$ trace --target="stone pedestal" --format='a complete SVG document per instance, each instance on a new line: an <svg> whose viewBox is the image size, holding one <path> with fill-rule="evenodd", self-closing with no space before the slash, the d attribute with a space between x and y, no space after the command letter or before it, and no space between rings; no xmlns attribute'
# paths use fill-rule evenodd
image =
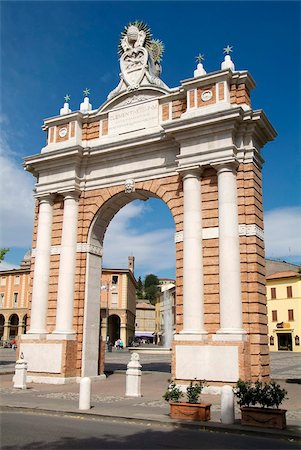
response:
<svg viewBox="0 0 301 450"><path fill-rule="evenodd" d="M24 359L20 359L16 361L15 370L15 374L13 378L13 383L14 383L13 387L17 389L26 389L27 373L27 363Z"/></svg>
<svg viewBox="0 0 301 450"><path fill-rule="evenodd" d="M134 352L131 356L131 360L128 364L127 366L126 377L126 394L124 394L128 397L141 397L141 373L142 375L141 368L142 367L139 361L139 354Z"/></svg>

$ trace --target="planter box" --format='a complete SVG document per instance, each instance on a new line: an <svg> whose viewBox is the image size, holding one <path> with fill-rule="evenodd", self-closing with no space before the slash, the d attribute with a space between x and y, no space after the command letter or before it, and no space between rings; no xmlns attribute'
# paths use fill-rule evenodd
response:
<svg viewBox="0 0 301 450"><path fill-rule="evenodd" d="M210 420L210 412L211 404L195 404L183 402L170 402L170 417L174 419L188 420L195 421L206 421Z"/></svg>
<svg viewBox="0 0 301 450"><path fill-rule="evenodd" d="M251 407L241 407L241 424L266 428L273 428L282 429L286 428L286 410L282 409L265 408Z"/></svg>

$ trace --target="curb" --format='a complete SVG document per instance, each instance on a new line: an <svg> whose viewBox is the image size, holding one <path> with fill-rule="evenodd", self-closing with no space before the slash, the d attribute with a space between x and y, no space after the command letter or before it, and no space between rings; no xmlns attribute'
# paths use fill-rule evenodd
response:
<svg viewBox="0 0 301 450"><path fill-rule="evenodd" d="M166 427L174 428L197 429L201 431L219 432L224 433L246 435L251 435L255 434L258 436L286 440L301 441L301 433L297 431L289 429L284 430L270 429L265 429L253 427L246 427L239 425L227 425L216 422L207 423L203 422L198 423L192 422L185 422L177 420L169 421L166 422L161 419L147 418L136 418L125 416L117 416L90 412L87 409L87 412L77 411L51 410L43 408L35 407L16 406L0 405L0 411L7 411L27 413L38 413L57 416L65 416L87 418L95 420L128 422L135 423L159 425Z"/></svg>

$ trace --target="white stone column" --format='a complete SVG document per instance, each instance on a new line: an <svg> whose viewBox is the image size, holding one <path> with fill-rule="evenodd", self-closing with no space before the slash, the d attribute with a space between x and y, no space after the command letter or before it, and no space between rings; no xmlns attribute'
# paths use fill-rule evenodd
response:
<svg viewBox="0 0 301 450"><path fill-rule="evenodd" d="M219 219L219 273L220 295L220 328L212 339L216 340L243 340L246 333L243 329L242 318L241 284L240 265L239 227L238 220L237 189L236 173L237 164L233 162L217 165L215 167L217 171L218 179L218 197Z"/></svg>
<svg viewBox="0 0 301 450"><path fill-rule="evenodd" d="M187 339L195 339L199 340L206 339L207 334L204 328L204 306L203 283L203 268L202 245L202 239L201 232L202 228L201 205L201 187L200 178L201 172L200 168L194 168L184 172L183 177L184 210L183 225L183 330L176 339L185 339L185 334Z"/></svg>
<svg viewBox="0 0 301 450"><path fill-rule="evenodd" d="M51 241L53 207L52 196L49 195L40 197L39 214L38 218L37 237L35 252L35 261L33 283L32 299L31 310L30 329L27 334L35 334L39 335L47 332L46 328L48 301L49 273L50 263Z"/></svg>
<svg viewBox="0 0 301 450"><path fill-rule="evenodd" d="M55 334L67 335L74 334L73 325L74 284L75 284L76 253L77 241L78 211L79 196L78 192L69 192L64 195L64 204L63 225L60 256L57 303L56 326L54 333Z"/></svg>

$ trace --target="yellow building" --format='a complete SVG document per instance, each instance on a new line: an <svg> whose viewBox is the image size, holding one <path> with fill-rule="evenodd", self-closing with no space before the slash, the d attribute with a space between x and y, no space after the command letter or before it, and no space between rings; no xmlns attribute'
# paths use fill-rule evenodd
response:
<svg viewBox="0 0 301 450"><path fill-rule="evenodd" d="M0 340L4 346L4 343L11 341L17 336L26 333L28 308L29 302L30 267L30 251L25 255L20 267L21 268L8 270L0 271Z"/></svg>
<svg viewBox="0 0 301 450"><path fill-rule="evenodd" d="M266 283L267 293L268 322L269 344L270 351L277 351L282 350L300 352L301 348L300 342L301 336L301 275L295 271L289 270L268 275Z"/></svg>
<svg viewBox="0 0 301 450"><path fill-rule="evenodd" d="M135 339L141 339L153 343L155 339L155 323L156 319L155 306L151 304L149 300L144 299L144 300L137 301L136 306L136 320Z"/></svg>
<svg viewBox="0 0 301 450"><path fill-rule="evenodd" d="M125 346L129 345L134 338L135 332L136 300L136 293L137 283L132 271L130 257L129 258L129 269L102 269L101 288L101 334L103 341L111 342L113 345L119 337Z"/></svg>
<svg viewBox="0 0 301 450"><path fill-rule="evenodd" d="M128 262L128 269L102 269L100 309L101 324L100 333L104 342L109 340L113 343L120 337L126 347L133 340L135 332L136 298L136 291L137 283L133 273L134 269L134 257L129 257ZM26 333L27 320L30 296L30 275L31 253L30 251L26 253L19 269L6 270L0 271L0 341L3 345L18 336Z"/></svg>

